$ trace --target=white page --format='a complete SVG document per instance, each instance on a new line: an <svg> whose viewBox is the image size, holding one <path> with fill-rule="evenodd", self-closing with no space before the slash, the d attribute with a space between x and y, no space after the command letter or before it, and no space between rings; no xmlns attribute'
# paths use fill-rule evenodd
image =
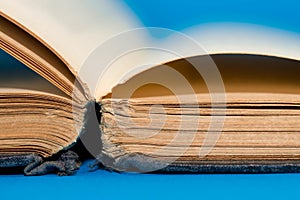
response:
<svg viewBox="0 0 300 200"><path fill-rule="evenodd" d="M118 32L137 26L137 23L134 18L124 5L117 1L95 0L62 0L38 0L40 1L32 0L2 0L0 4L1 11L24 26L36 35L42 40L50 46L66 60L70 63L72 67L78 70L81 64L84 60L89 52L94 49L97 45Z"/></svg>

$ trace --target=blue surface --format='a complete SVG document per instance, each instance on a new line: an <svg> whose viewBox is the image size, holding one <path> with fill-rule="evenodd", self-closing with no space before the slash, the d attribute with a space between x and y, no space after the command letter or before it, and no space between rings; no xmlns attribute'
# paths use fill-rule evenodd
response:
<svg viewBox="0 0 300 200"><path fill-rule="evenodd" d="M36 177L23 177L22 175L0 176L0 183L1 199L54 199L57 197L67 199L110 199L124 199L130 197L130 199L250 199L299 199L299 186L300 174L275 174L253 175L156 175L134 174L120 174L103 171L88 172L87 163L80 170L77 175L69 177L58 177L55 175L51 175ZM169 28L177 30L181 30L190 26L201 23L220 22L237 22L257 24L288 30L300 33L300 18L299 11L300 3L297 1L271 1L229 0L225 1L219 0L211 1L189 0L182 1L182 0L124 0L141 20L145 26L152 26Z"/></svg>
<svg viewBox="0 0 300 200"><path fill-rule="evenodd" d="M158 175L136 174L118 174L100 170L93 172L88 172L88 163L86 163L75 176L65 177L59 177L55 175L51 175L36 177L25 177L21 175L7 176L0 176L1 192L1 199L19 199L25 197L25 199L40 199L42 195L44 199L92 199L124 199L214 199L285 199L290 199L292 198L299 199L299 186L300 174L275 174L253 175Z"/></svg>

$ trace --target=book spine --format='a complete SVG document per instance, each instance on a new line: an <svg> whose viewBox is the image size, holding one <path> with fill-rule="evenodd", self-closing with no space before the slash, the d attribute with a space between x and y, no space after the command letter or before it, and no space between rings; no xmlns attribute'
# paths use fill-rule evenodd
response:
<svg viewBox="0 0 300 200"><path fill-rule="evenodd" d="M102 153L102 143L100 127L99 126L101 118L101 104L97 102L94 100L89 100L86 104L85 106L84 121L77 141L75 145L70 149L73 150L79 154L84 154L83 157L90 157L95 158Z"/></svg>
<svg viewBox="0 0 300 200"><path fill-rule="evenodd" d="M295 161L294 163L273 163L271 164L266 162L259 164L201 164L197 165L193 164L172 164L156 172L158 173L162 173L179 174L186 173L211 174L215 173L224 174L250 174L273 173L300 173L300 162Z"/></svg>
<svg viewBox="0 0 300 200"><path fill-rule="evenodd" d="M122 172L152 173L161 174L250 174L273 173L300 173L300 161L289 160L287 161L249 161L245 162L241 161L235 162L230 162L215 161L217 162L195 161L184 162L177 161L170 163L166 160L156 158L152 158L146 155L140 154L129 154L116 158L102 156L102 164L104 165L104 169L108 169L113 171Z"/></svg>

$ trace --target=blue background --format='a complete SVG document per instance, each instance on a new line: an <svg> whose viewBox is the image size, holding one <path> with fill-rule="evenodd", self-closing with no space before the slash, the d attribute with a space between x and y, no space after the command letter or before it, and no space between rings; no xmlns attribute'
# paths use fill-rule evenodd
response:
<svg viewBox="0 0 300 200"><path fill-rule="evenodd" d="M300 174L272 174L250 175L158 175L136 174L118 174L99 170L94 172L88 172L87 162L84 165L75 176L65 177L58 177L55 175L51 175L36 177L24 177L20 175L0 176L0 198L3 199L57 199L92 199L123 199L127 198L134 199L253 199L299 199L299 188ZM300 33L300 17L299 13L300 3L297 1L287 1L229 0L225 1L217 0L212 1L190 0L124 0L140 19L145 26L165 27L179 31L183 29L196 24L216 22L238 22L262 25L291 31Z"/></svg>
<svg viewBox="0 0 300 200"><path fill-rule="evenodd" d="M300 33L300 16L299 14L300 2L297 0L229 0L225 1L221 0L147 0L142 1L136 0L125 0L125 1L140 19L145 26L163 27L180 31L185 28L195 25L204 23L221 22L236 22L262 25L296 32Z"/></svg>

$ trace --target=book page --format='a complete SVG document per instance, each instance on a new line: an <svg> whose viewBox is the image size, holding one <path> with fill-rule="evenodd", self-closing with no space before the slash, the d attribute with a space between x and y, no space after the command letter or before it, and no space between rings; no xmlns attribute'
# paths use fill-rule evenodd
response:
<svg viewBox="0 0 300 200"><path fill-rule="evenodd" d="M300 60L300 39L299 35L275 29L246 24L220 23L195 26L180 32L158 28L145 28L134 14L126 5L118 1L62 1L56 0L47 2L30 0L19 1L15 0L5 0L0 2L0 8L3 13L32 34L60 57L64 61L74 74L78 74L81 80L87 84L93 96L98 99L110 92L114 86L124 82L139 73L160 64L187 57L208 54L231 53L269 55Z"/></svg>
<svg viewBox="0 0 300 200"><path fill-rule="evenodd" d="M101 76L95 89L96 97L100 97L104 94L111 91L111 87L120 84L124 83L135 75L146 70L159 65L184 58L204 55L223 54L240 54L263 55L300 60L300 36L296 34L281 30L252 25L240 24L222 24L217 24L193 27L179 32L163 29L147 29L151 34L148 38L147 42L141 42L135 45L127 45L126 41L124 42L129 48L118 55L120 56L115 55L113 60L109 63L109 67ZM205 66L214 72L214 79L218 79L219 73L216 69L216 64L211 58L207 57ZM152 36L158 32L162 35L168 35L163 38ZM201 75L209 80L210 78L201 72ZM104 60L98 62L105 66ZM169 78L170 74L161 75ZM195 69L201 67L193 64ZM93 58L100 55L95 53Z"/></svg>
<svg viewBox="0 0 300 200"><path fill-rule="evenodd" d="M17 23L26 29L38 39L41 41L68 63L77 71L89 52L102 42L113 35L130 28L136 27L137 22L133 18L124 5L115 1L95 1L91 0L85 1L75 0L59 1L61 0L47 1L42 1L26 0L24 1L12 0L6 1L0 1L0 7L2 12Z"/></svg>

